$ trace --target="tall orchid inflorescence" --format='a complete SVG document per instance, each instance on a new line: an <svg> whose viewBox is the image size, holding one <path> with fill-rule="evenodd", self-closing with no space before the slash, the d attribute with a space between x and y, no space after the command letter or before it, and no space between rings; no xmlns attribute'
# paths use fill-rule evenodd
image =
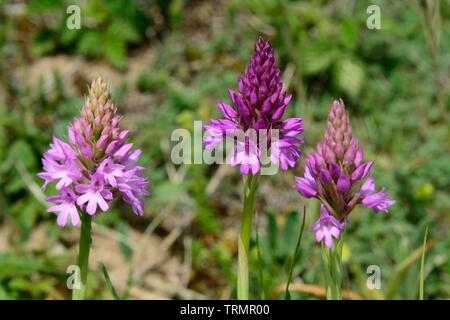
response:
<svg viewBox="0 0 450 320"><path fill-rule="evenodd" d="M389 199L383 187L380 192L375 192L375 181L369 173L374 161L364 162L363 150L353 136L350 124L343 101L339 100L331 103L326 131L323 140L317 145L316 152L307 156L304 172L304 177L296 177L296 182L294 186L299 193L306 198L318 198L321 202L320 217L309 230L315 233L317 242L324 241L328 248L332 248L333 238L338 239L348 220L349 214L357 204L361 204L376 211L388 212L388 207L396 202Z"/></svg>
<svg viewBox="0 0 450 320"><path fill-rule="evenodd" d="M269 41L265 41L260 37L255 45L255 49L243 76L238 78L238 92L228 89L234 108L226 103L218 103L218 108L223 115L224 119L212 119L210 125L205 125L206 135L204 146L207 150L215 148L227 139L232 139L242 133L243 138L236 141L232 155L229 159L230 165L235 166L240 163L240 174L256 174L260 171L262 150L271 150L270 160L271 164L280 164L283 171L295 165L297 159L300 155L300 150L297 145L304 142L297 137L303 132L302 124L303 118L290 118L283 121L281 119L291 99L283 90L280 78L281 72L276 66L274 52Z"/></svg>
<svg viewBox="0 0 450 320"><path fill-rule="evenodd" d="M249 299L248 257L255 195L259 173L263 174L261 165L272 164L276 169L280 166L283 171L294 166L300 154L299 144L304 142L298 137L303 131L301 118L290 118L283 121L282 117L291 99L285 92L280 77L282 72L276 67L274 51L269 41L265 41L260 37L256 43L254 52L242 77L238 77L238 91L228 90L233 106L225 103L219 103L218 108L225 118L219 119L212 119L210 125L205 125L206 136L204 140L204 146L206 150L215 150L225 142L233 144L231 149L227 148L228 162L233 166L240 165L240 172L245 178L243 211L241 219L241 227L238 243L238 258L237 291L238 299ZM270 150L270 158L267 156Z"/></svg>
<svg viewBox="0 0 450 320"><path fill-rule="evenodd" d="M45 180L44 189L49 182L56 182L57 195L50 197L48 201L57 204L50 207L48 211L58 213L57 222L59 226L65 226L69 217L73 226L80 224L79 210L93 217L99 210L107 211L109 207L109 202L116 198L121 197L126 203L130 204L134 212L139 215L143 215L143 203L142 196L150 194L145 188L149 181L141 175L145 168L135 165L141 153L140 149L132 150L133 144L126 142L129 132L119 128L120 117L116 115L116 107L111 103L109 88L105 82L99 78L93 81L79 117L75 118L68 129L68 144L54 136L49 149L45 152L42 161L44 171L37 175Z"/></svg>

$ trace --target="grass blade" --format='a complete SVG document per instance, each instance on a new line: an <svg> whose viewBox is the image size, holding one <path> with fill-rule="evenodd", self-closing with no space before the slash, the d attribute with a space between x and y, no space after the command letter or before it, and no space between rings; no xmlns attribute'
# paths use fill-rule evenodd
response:
<svg viewBox="0 0 450 320"><path fill-rule="evenodd" d="M262 265L262 261L260 245L259 232L258 226L259 218L258 214L256 212L256 243L257 249L258 269L258 274L259 278L261 295L261 299L264 300L266 299L266 293L263 275Z"/></svg>
<svg viewBox="0 0 450 320"><path fill-rule="evenodd" d="M389 300L394 299L395 294L403 276L406 271L415 261L419 259L423 250L428 250L436 243L438 239L433 239L427 242L425 246L421 246L413 251L410 255L399 264L395 269L388 284L386 295L386 299Z"/></svg>
<svg viewBox="0 0 450 320"><path fill-rule="evenodd" d="M120 300L120 299L113 285L106 268L104 264L102 262L101 264L101 269L106 282L110 291L112 295L115 300Z"/></svg>
<svg viewBox="0 0 450 320"><path fill-rule="evenodd" d="M291 299L289 290L289 286L292 280L292 276L293 270L295 263L296 262L300 252L300 246L303 233L305 224L306 211L306 207L304 206L302 223L300 232L297 241L293 257L290 265L288 279L286 284L285 295L285 300L289 300Z"/></svg>
<svg viewBox="0 0 450 320"><path fill-rule="evenodd" d="M419 300L423 300L424 296L424 266L425 258L426 246L428 230L428 225L425 230L422 252L420 270L420 274L419 293Z"/></svg>

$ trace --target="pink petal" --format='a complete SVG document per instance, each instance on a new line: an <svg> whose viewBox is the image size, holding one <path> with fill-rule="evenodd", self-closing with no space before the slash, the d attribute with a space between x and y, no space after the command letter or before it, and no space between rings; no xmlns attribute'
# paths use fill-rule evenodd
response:
<svg viewBox="0 0 450 320"><path fill-rule="evenodd" d="M83 204L87 202L91 199L91 193L86 193L82 195L77 199L77 204L81 206Z"/></svg>
<svg viewBox="0 0 450 320"><path fill-rule="evenodd" d="M97 202L102 211L107 211L109 207L105 200L104 201L103 197L99 196L98 195Z"/></svg>
<svg viewBox="0 0 450 320"><path fill-rule="evenodd" d="M86 210L86 212L90 215L94 215L96 213L97 201L98 195L93 195L89 200Z"/></svg>
<svg viewBox="0 0 450 320"><path fill-rule="evenodd" d="M66 224L68 216L68 211L61 211L58 215L57 219L57 223L60 227L64 227Z"/></svg>
<svg viewBox="0 0 450 320"><path fill-rule="evenodd" d="M333 242L331 234L328 234L328 232L325 236L325 244L328 248L332 248L332 246Z"/></svg>

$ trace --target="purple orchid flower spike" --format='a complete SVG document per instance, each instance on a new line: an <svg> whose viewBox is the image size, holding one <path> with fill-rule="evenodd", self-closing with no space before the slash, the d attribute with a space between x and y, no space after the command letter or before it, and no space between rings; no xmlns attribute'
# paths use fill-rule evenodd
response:
<svg viewBox="0 0 450 320"><path fill-rule="evenodd" d="M304 130L302 126L303 118L292 118L281 120L291 98L283 89L283 85L281 81L281 71L276 67L274 51L269 41L265 41L260 37L255 45L255 49L243 74L237 81L237 91L230 89L228 91L232 104L220 102L217 106L224 118L219 119L212 119L210 124L204 126L205 132L204 146L205 150L217 150L226 143L227 161L232 167L240 165L240 172L244 176L243 208L238 248L237 297L241 300L249 299L249 276L248 261L255 196L260 174L265 174L263 165L270 164L270 169L281 169L285 171L294 166L300 155L299 145L304 142L298 137Z"/></svg>
<svg viewBox="0 0 450 320"><path fill-rule="evenodd" d="M37 175L45 180L43 188L52 182L56 182L56 188L60 193L47 200L57 204L47 210L58 214L57 222L62 228L69 219L73 226L80 224L78 209L92 216L98 213L99 209L106 212L109 208L109 202L118 197L130 204L134 212L139 215L143 215L143 205L142 196L150 194L145 188L149 182L142 175L143 168L136 165L141 150L132 150L132 144L125 144L129 132L119 128L120 117L116 115L116 109L111 101L108 85L99 78L92 83L88 96L82 108L80 116L74 119L68 130L68 143L54 137L49 149L44 153L42 161L44 171Z"/></svg>
<svg viewBox="0 0 450 320"><path fill-rule="evenodd" d="M50 183L55 182L58 194L48 198L48 202L55 203L47 211L57 213L57 224L63 228L69 220L73 226L81 225L78 258L78 266L80 270L80 285L72 290L72 298L76 300L82 300L85 296L88 270L88 261L91 242L91 228L92 218L100 211L107 212L110 207L110 202L116 198L120 198L131 206L135 214L142 215L144 203L142 197L149 194L146 188L148 180L142 176L143 168L136 165L141 152L132 148L134 144L126 143L129 131L119 128L120 117L116 115L116 110L111 100L109 86L99 78L91 83L88 95L82 108L80 116L75 118L68 129L68 143L54 137L49 149L42 155L43 171L37 175L44 180L43 189Z"/></svg>
<svg viewBox="0 0 450 320"><path fill-rule="evenodd" d="M362 148L358 146L357 140L353 137L350 124L343 101L339 100L331 103L326 131L323 139L317 146L315 152L307 156L304 172L304 177L296 177L295 189L305 198L318 198L321 202L321 216L310 230L315 233L317 242L324 241L328 248L332 248L332 236L337 240L347 221L348 216L355 206L360 204L377 212L382 211L388 213L388 207L395 203L382 188L380 192L375 193L375 181L369 173L374 161L365 162Z"/></svg>
<svg viewBox="0 0 450 320"><path fill-rule="evenodd" d="M231 166L240 165L240 172L245 175L249 173L256 174L260 171L261 165L262 150L271 150L270 160L272 164L280 165L283 171L294 166L300 154L299 144L304 142L298 137L304 130L302 126L303 118L290 118L283 121L281 119L291 99L282 88L281 71L276 67L274 51L269 41L265 41L260 37L255 46L255 50L242 77L238 78L237 91L228 90L232 105L220 102L217 106L224 118L211 120L211 124L204 126L206 133L204 144L206 150L214 149L228 139L233 139L239 132L243 132L243 138L235 144L230 161ZM278 137L271 139L274 132L278 132ZM266 138L262 139L263 134Z"/></svg>

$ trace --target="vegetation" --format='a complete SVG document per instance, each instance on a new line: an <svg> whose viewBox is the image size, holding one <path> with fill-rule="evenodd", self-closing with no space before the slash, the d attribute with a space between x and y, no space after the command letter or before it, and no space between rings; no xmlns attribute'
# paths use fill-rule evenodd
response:
<svg viewBox="0 0 450 320"><path fill-rule="evenodd" d="M172 131L177 128L193 129L193 121L217 117L216 101L227 101L226 88L235 88L237 75L242 73L257 37L261 35L272 40L285 85L294 96L286 115L304 118L305 143L302 147L303 155L309 153L323 135L330 99L343 97L355 133L364 147L367 157L376 161L374 175L379 185L383 185L397 202L386 215L375 216L370 210L359 207L353 212L344 243L344 297L370 299L418 299L421 276L424 276L423 299L448 299L450 295L449 225L450 221L450 134L449 130L450 86L450 6L448 1L315 1L263 0L197 1L170 0L110 1L104 0L80 1L81 29L69 30L66 26L68 1L0 1L0 299L70 298L71 293L66 284L68 266L76 259L78 230L68 227L62 229L56 225L54 214L46 212L46 198L53 190L40 190L41 180L35 176L41 169L40 159L53 134L64 137L67 125L79 111L89 82L99 76L113 83L113 97L136 146L143 150L141 162L151 183L143 218L134 216L128 206L117 203L109 213L99 215L95 220L91 270L88 297L96 299L127 298L235 298L237 241L243 183L238 171L226 165L173 165L170 160ZM293 170L260 180L255 206L257 213L250 249L251 277L250 298L282 298L302 223L303 207L307 207L305 225L311 225L318 215L319 208L315 201L306 201L292 188L294 177L302 174L304 158ZM324 274L321 255L312 233L304 231L300 250L292 270L290 299L323 299ZM369 30L366 25L367 6L377 4L381 11L381 29ZM366 284L370 264L381 267L381 290L369 290ZM426 255L422 248L427 227Z"/></svg>

